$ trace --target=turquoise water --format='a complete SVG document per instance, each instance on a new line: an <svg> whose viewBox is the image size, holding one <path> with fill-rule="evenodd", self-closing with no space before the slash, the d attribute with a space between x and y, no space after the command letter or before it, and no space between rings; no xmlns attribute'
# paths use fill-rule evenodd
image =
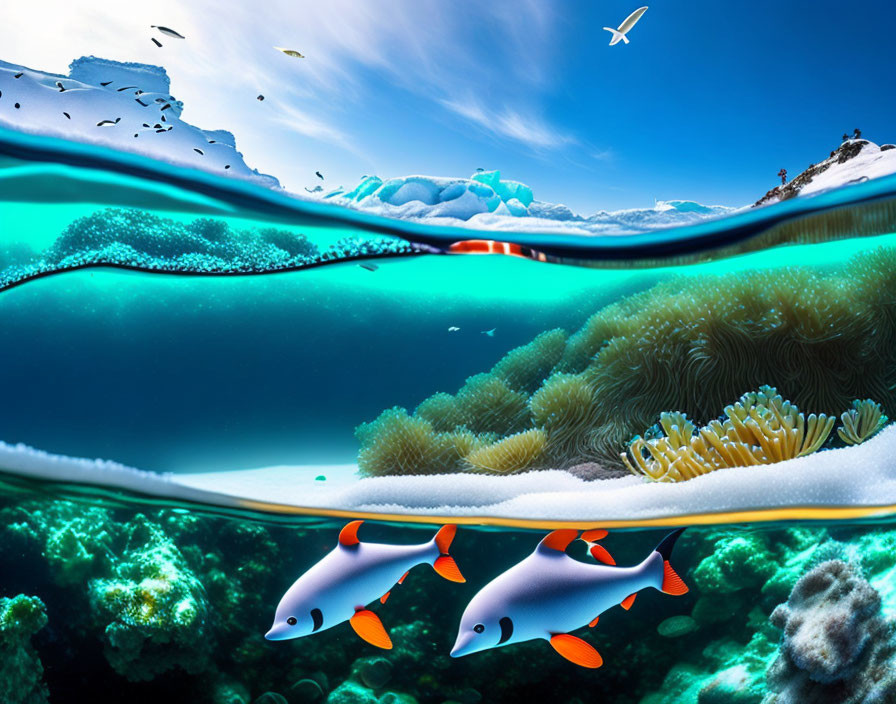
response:
<svg viewBox="0 0 896 704"><path fill-rule="evenodd" d="M652 461L669 429L654 424L679 411L705 430L721 419L735 424L737 400L753 409L753 425L776 431L774 413L830 418L827 430L779 459L758 440L738 440L760 465L802 454L812 463L835 451L846 459L836 507L852 506L849 454L888 422L859 423L859 438L844 431L853 400L892 415L896 382L896 236L886 217L894 181L885 179L688 228L621 239L502 232L500 238L549 254L548 262L519 257L448 254L448 244L484 234L379 219L196 173L166 174L158 164L85 147L6 135L0 215L1 441L63 456L108 459L142 470L180 474L281 466L356 464L359 477L509 475L557 468L597 482L629 474L621 455ZM482 586L530 554L552 525L567 519L562 507L530 531L519 528L526 515L498 515L491 527L465 520L450 551L467 581L453 584L423 565L374 605L395 646L383 651L357 637L348 623L284 643L264 640L280 598L293 581L330 551L352 510L298 517L269 504L242 509L112 488L100 474L78 482L23 472L9 451L0 498L0 702L81 702L101 691L105 701L465 703L514 701L715 702L894 701L894 531L889 517L743 524L721 514L708 526L690 525L688 511L600 539L619 565L638 564L674 525L689 525L669 561L691 590L676 597L645 586L629 610L613 606L574 632L602 654L603 666L591 671L565 659L542 639L450 658L463 609ZM370 516L359 532L362 542L421 543L454 517L448 507L421 526L412 508ZM713 478L734 476L714 452L690 448ZM593 563L582 540L563 558ZM865 224L845 233L837 224L844 212Z"/></svg>

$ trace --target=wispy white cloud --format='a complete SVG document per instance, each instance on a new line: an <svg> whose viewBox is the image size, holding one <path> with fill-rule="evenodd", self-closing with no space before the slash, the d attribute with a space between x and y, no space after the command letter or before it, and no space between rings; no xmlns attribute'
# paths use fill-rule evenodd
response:
<svg viewBox="0 0 896 704"><path fill-rule="evenodd" d="M282 145L296 134L358 155L368 126L365 108L372 92L398 89L463 118L489 134L532 149L556 149L576 141L541 117L541 99L550 81L550 59L558 21L553 6L540 0L518 0L513 3L483 3L478 0L391 0L388 5L350 0L271 0L260 2L209 0L156 0L152 3L107 3L96 5L65 0L29 0L6 7L0 29L1 58L60 73L74 57L93 54L119 60L163 64L171 75L174 94L186 103L184 118L205 128L227 128L235 132L251 163L256 153L265 154L261 167L279 173ZM186 36L186 40L163 38L161 50L150 43L150 24L171 26ZM291 58L275 50L274 46L294 47L308 58ZM253 100L258 93L266 94L264 104Z"/></svg>
<svg viewBox="0 0 896 704"><path fill-rule="evenodd" d="M444 107L474 123L484 130L497 136L521 142L534 149L553 149L573 144L577 141L573 136L566 134L551 126L540 118L531 114L525 115L514 109L506 107L496 110L487 109L472 97L465 100L444 100L440 101Z"/></svg>

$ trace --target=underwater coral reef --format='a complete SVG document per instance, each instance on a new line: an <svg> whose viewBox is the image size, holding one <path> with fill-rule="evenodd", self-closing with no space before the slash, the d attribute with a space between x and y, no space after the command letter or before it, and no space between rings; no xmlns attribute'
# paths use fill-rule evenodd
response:
<svg viewBox="0 0 896 704"><path fill-rule="evenodd" d="M282 228L266 227L236 229L223 219L205 217L183 222L137 209L106 208L72 221L48 248L36 252L27 244L16 242L0 244L0 289L8 288L39 276L92 266L110 266L157 272L200 274L235 274L262 273L307 267L322 263L362 257L410 254L416 251L413 245L402 240L381 236L358 236L341 238L322 250L303 234Z"/></svg>
<svg viewBox="0 0 896 704"><path fill-rule="evenodd" d="M176 508L106 506L45 496L3 500L0 509L0 701L29 704L83 701L84 693L102 690L105 701L188 701L215 704L295 704L321 703L422 704L541 701L581 704L594 699L581 688L625 704L742 702L746 704L891 701L896 694L896 530L890 525L773 526L690 528L679 542L677 564L692 592L674 601L647 589L629 610L613 608L601 615L599 625L578 634L604 654L604 665L583 681L582 670L559 658L545 657L544 644L536 641L491 650L457 660L447 655L469 594L427 570L413 570L382 611L395 648L384 652L362 642L346 625L280 644L262 639L282 590L332 545L335 528L206 515ZM451 549L474 588L531 551L532 532L462 529ZM610 534L604 541L620 565L635 563L665 531ZM369 523L368 532L396 536L400 529ZM589 560L584 542L569 547L574 558Z"/></svg>
<svg viewBox="0 0 896 704"><path fill-rule="evenodd" d="M413 413L394 407L356 430L361 446L359 465L362 475L449 473L466 468L503 473L528 469L571 468L591 462L611 473L623 468L622 452L629 446L630 464L647 452L659 464L664 453L677 451L671 428L679 425L679 444L693 445L690 476L713 467L772 462L817 451L828 439L837 415L842 415L837 438L852 445L875 434L886 421L885 412L896 400L896 252L884 247L825 270L799 267L674 278L595 312L576 333L552 330L509 352L488 371L473 376L453 395L442 391L421 402ZM772 403L760 392L729 405L746 391L773 383L782 398ZM659 420L666 431L666 439L631 441ZM455 433L462 433L470 455L458 457L463 448L441 449ZM646 476L663 472L638 467ZM727 418L715 421L723 407Z"/></svg>

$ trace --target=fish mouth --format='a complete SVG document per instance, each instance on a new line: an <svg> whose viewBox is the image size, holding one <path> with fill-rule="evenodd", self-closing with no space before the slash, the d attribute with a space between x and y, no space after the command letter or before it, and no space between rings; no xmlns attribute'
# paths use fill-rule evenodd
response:
<svg viewBox="0 0 896 704"><path fill-rule="evenodd" d="M474 633L461 633L458 637L454 646L450 652L450 657L457 658L477 651L476 647L470 647L476 645L472 642L474 639Z"/></svg>
<svg viewBox="0 0 896 704"><path fill-rule="evenodd" d="M283 629L275 625L264 635L264 638L269 641L280 641L287 640L291 637Z"/></svg>

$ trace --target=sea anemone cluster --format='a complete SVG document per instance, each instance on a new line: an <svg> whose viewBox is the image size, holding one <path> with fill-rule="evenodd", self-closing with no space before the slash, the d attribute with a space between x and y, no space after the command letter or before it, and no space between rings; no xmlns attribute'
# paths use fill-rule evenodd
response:
<svg viewBox="0 0 896 704"><path fill-rule="evenodd" d="M769 464L810 454L818 450L830 436L836 419L824 414L806 416L792 403L783 399L774 387L762 386L759 391L746 394L736 403L725 407L725 420L714 420L698 430L681 412L661 413L660 425L664 434L654 439L635 438L622 456L623 461L632 473L663 482L683 481L721 468Z"/></svg>
<svg viewBox="0 0 896 704"><path fill-rule="evenodd" d="M620 454L665 412L673 408L694 427L705 426L693 442L716 443L713 457L744 449L721 439L733 434L740 442L761 448L740 458L748 464L815 450L828 438L834 418L857 399L877 399L858 402L842 419L840 439L849 445L871 436L887 421L882 409L896 404L896 249L882 248L856 256L835 270L788 267L671 279L599 310L570 336L560 329L543 333L530 343L507 353L490 371L470 377L456 394L440 392L421 402L413 414L394 408L359 429L361 473L371 475L438 473L474 469L503 472L545 468L567 468L591 461L609 469L625 468ZM479 455L502 442L517 434L540 446L514 453L515 462L476 465L452 454L415 450L424 461L411 460L409 435L402 436L402 450L387 450L398 416L425 422L416 441L428 445L445 440L439 434L473 433ZM731 407L733 415L712 424L720 409L748 389L771 383L790 401L768 407L745 398ZM757 413L782 446L764 447L751 428ZM660 425L682 425L682 419L667 414ZM788 444L793 434L802 434L796 446Z"/></svg>
<svg viewBox="0 0 896 704"><path fill-rule="evenodd" d="M415 251L414 246L402 240L378 236L356 236L341 239L322 250L303 234L270 227L241 230L234 229L224 219L200 218L187 222L162 217L137 209L106 208L73 221L45 251L33 252L26 245L8 246L0 252L0 290L37 276L88 266L117 266L152 271L197 274L243 274L296 269L322 263L362 257L407 254Z"/></svg>

